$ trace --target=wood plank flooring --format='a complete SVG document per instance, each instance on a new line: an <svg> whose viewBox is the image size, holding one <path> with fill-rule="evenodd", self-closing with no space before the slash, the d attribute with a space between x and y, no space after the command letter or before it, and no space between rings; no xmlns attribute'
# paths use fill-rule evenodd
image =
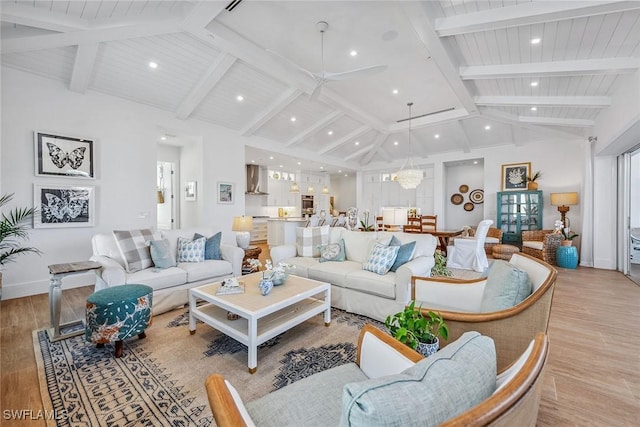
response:
<svg viewBox="0 0 640 427"><path fill-rule="evenodd" d="M640 426L640 287L618 272L580 267L576 270L560 269L551 312L549 331L550 352L537 426ZM44 294L0 302L0 357L1 409L24 409L36 411L42 408L31 335L32 329L48 327L48 296ZM71 321L84 315L84 301L92 291L92 286L63 291L62 321ZM8 426L45 426L44 421L20 421L1 419L0 424ZM263 249L260 259L268 258L268 250Z"/></svg>

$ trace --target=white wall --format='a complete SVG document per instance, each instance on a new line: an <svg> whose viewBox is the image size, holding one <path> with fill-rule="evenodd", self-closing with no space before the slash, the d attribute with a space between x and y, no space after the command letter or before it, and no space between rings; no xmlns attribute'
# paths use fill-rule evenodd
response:
<svg viewBox="0 0 640 427"><path fill-rule="evenodd" d="M96 226L88 228L38 229L31 230L28 244L42 250L42 256L25 255L3 268L3 299L48 292L48 265L52 264L85 260L91 256L91 236L97 232L110 232L114 229L154 227L156 223L156 163L158 156L158 127L170 127L175 134L195 135L201 138L202 146L199 163L203 169L197 173L199 189L198 200L202 204L198 216L193 218L199 225L222 230L224 242L235 242L231 227L233 216L244 213L244 145L246 140L230 130L194 120L178 121L171 113L97 93L78 94L69 91L63 83L2 67L2 130L1 188L4 193L16 193L12 206L33 206L33 183L66 184L77 183L96 187ZM34 177L34 130L69 136L79 136L95 140L96 180L85 180ZM236 202L230 205L217 203L216 181L236 182ZM66 278L62 288L93 283L92 274Z"/></svg>
<svg viewBox="0 0 640 427"><path fill-rule="evenodd" d="M446 166L444 170L446 174L445 179L446 196L445 205L445 215L447 219L447 227L453 229L459 229L466 225L472 226L476 226L481 220L485 219L483 204L473 204L474 208L471 212L464 209L464 204L470 201L469 196L471 192L476 189L480 189L484 190L484 168L482 164L468 165ZM454 205L451 201L452 194L462 194L464 201L458 205ZM465 193L460 193L459 188L463 184L468 186L468 191ZM486 219L496 220L495 215Z"/></svg>
<svg viewBox="0 0 640 427"><path fill-rule="evenodd" d="M330 188L331 193L334 197L334 209L341 211L345 211L350 207L357 206L357 193L356 174L351 174L346 177L343 175L331 175Z"/></svg>

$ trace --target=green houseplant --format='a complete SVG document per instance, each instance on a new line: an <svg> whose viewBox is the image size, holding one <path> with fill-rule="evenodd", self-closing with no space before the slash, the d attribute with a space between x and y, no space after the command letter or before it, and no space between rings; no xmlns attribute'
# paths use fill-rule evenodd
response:
<svg viewBox="0 0 640 427"><path fill-rule="evenodd" d="M14 208L6 214L2 213L0 220L0 293L2 285L2 267L6 264L14 260L18 255L28 253L41 253L37 248L22 246L23 241L28 239L26 223L33 215L35 211L33 208ZM0 208L13 199L14 193L0 196Z"/></svg>
<svg viewBox="0 0 640 427"><path fill-rule="evenodd" d="M452 277L452 272L446 266L447 259L440 250L436 250L434 256L435 260L435 264L431 271L431 275L434 277L438 276L445 277Z"/></svg>
<svg viewBox="0 0 640 427"><path fill-rule="evenodd" d="M385 321L385 325L393 337L404 344L426 356L430 355L435 353L439 347L439 336L446 340L448 337L448 328L441 315L432 311L428 312L426 318L422 312L421 307L415 308L415 301L412 301L404 310L393 315L388 316Z"/></svg>
<svg viewBox="0 0 640 427"><path fill-rule="evenodd" d="M562 240L561 244L564 246L571 246L572 244L572 240L580 235L577 234L572 232L571 232L569 228L562 228L561 231L562 236Z"/></svg>

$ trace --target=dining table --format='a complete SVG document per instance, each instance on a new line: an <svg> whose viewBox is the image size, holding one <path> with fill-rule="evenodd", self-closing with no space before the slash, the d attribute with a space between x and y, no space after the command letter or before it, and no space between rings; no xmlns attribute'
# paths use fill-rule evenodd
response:
<svg viewBox="0 0 640 427"><path fill-rule="evenodd" d="M434 230L427 232L432 235L438 239L438 247L446 258L447 254L447 247L451 239L452 238L460 235L463 233L463 229L459 229L455 230Z"/></svg>

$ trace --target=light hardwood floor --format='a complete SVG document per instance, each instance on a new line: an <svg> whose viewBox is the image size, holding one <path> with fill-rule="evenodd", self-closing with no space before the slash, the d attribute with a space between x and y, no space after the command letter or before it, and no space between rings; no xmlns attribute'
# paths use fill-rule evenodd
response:
<svg viewBox="0 0 640 427"><path fill-rule="evenodd" d="M553 301L549 330L551 346L540 410L537 422L538 426L636 426L640 424L640 287L620 273L579 267L575 270L560 269ZM1 386L0 409L42 409L31 334L32 329L48 327L48 297L44 294L5 301L0 304L1 324ZM63 321L70 321L83 316L85 298L92 292L91 286L63 291ZM0 424L8 426L45 426L44 421L20 422L1 419ZM268 258L268 250L262 250L261 260Z"/></svg>

